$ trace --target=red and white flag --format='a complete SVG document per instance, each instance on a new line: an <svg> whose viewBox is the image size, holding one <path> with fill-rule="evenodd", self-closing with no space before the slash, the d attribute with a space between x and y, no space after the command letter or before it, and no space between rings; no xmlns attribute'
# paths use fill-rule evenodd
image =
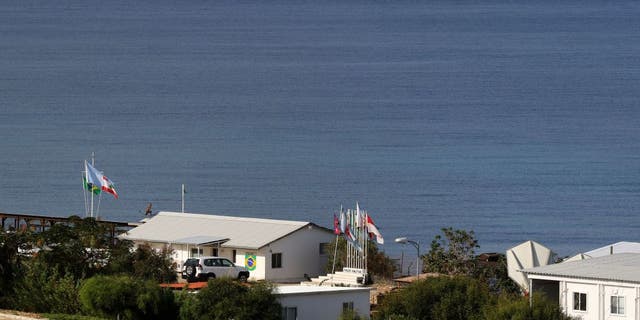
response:
<svg viewBox="0 0 640 320"><path fill-rule="evenodd" d="M366 222L367 228L369 233L375 235L376 239L377 244L384 244L384 240L380 232L374 222L372 218L367 214L366 217Z"/></svg>

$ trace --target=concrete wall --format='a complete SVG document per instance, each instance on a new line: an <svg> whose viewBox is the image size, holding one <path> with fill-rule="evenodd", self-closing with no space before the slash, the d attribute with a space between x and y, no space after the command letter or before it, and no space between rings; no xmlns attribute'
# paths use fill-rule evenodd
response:
<svg viewBox="0 0 640 320"><path fill-rule="evenodd" d="M353 302L354 310L364 319L369 319L370 313L369 291L344 292L336 292L330 293L277 295L277 299L281 304L283 308L288 307L293 307L297 308L297 320L317 320L338 319L343 311L343 303Z"/></svg>

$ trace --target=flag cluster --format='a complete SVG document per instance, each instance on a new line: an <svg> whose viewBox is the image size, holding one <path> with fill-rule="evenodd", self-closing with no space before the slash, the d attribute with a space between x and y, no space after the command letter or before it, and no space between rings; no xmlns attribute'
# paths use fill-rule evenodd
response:
<svg viewBox="0 0 640 320"><path fill-rule="evenodd" d="M346 211L340 210L339 217L334 214L334 234L338 235L342 234L348 242L361 252L363 247L359 244L366 239L363 237L368 237L373 240L374 238L378 244L384 244L384 240L379 230L370 215L365 210L361 210L358 203L356 203L356 209L352 210L350 209Z"/></svg>
<svg viewBox="0 0 640 320"><path fill-rule="evenodd" d="M90 164L85 161L85 170L83 180L84 185L87 190L95 194L99 194L103 191L112 194L117 200L118 195L115 189L114 185L103 173L99 171Z"/></svg>

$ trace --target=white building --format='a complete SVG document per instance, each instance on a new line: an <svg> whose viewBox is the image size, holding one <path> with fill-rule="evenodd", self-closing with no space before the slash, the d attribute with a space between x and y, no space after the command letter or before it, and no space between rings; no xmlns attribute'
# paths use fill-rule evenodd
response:
<svg viewBox="0 0 640 320"><path fill-rule="evenodd" d="M575 255L574 256L563 261L563 263L566 262L592 258L621 253L640 253L640 243L636 242L630 242L622 241L599 248L586 252Z"/></svg>
<svg viewBox="0 0 640 320"><path fill-rule="evenodd" d="M362 318L369 319L370 311L370 288L337 287L317 286L280 286L276 288L275 294L283 309L283 320L315 320L338 319L343 312L349 309L353 310Z"/></svg>
<svg viewBox="0 0 640 320"><path fill-rule="evenodd" d="M332 230L307 222L237 217L213 215L169 212L160 212L141 225L119 236L123 239L133 240L136 246L145 242L158 249L168 246L174 250L173 257L179 269L186 259L197 256L214 256L227 257L235 263L247 267L250 271L250 279L255 280L265 279L278 282L291 282L304 280L305 276L314 277L324 272L327 256L324 251L324 245L335 239Z"/></svg>
<svg viewBox="0 0 640 320"><path fill-rule="evenodd" d="M555 264L522 270L530 279L532 293L543 292L550 298L558 301L560 305L568 315L585 320L598 320L613 319L618 320L633 319L640 320L640 253L620 253L587 259Z"/></svg>

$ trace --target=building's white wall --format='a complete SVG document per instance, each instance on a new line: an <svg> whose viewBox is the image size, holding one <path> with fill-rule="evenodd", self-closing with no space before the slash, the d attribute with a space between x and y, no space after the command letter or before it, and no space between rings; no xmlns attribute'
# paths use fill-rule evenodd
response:
<svg viewBox="0 0 640 320"><path fill-rule="evenodd" d="M339 292L312 294L295 294L281 295L277 296L278 301L281 303L282 307L297 307L297 320L317 320L338 319L342 313L343 302L353 302L355 311L364 319L369 319L370 311L369 291L356 291L354 292Z"/></svg>
<svg viewBox="0 0 640 320"><path fill-rule="evenodd" d="M613 281L585 280L572 279L556 277L530 275L536 279L554 280L559 281L560 295L560 299L559 303L567 315L584 320L625 320L640 319L640 314L638 314L640 307L640 286L633 284ZM587 293L587 311L582 311L573 310L573 292ZM623 315L617 314L611 314L611 296L623 296L625 299L625 312Z"/></svg>
<svg viewBox="0 0 640 320"><path fill-rule="evenodd" d="M246 267L247 269L249 268L246 264L246 256L254 254L256 255L256 264L254 270L249 270L250 274L250 280L265 280L265 257L260 255L260 252L257 250L253 250L237 248L223 248L225 254L224 256L231 259L233 255L233 250L236 250L235 260L235 264L237 265Z"/></svg>
<svg viewBox="0 0 640 320"><path fill-rule="evenodd" d="M267 280L279 282L290 282L304 280L304 274L314 277L322 273L327 260L326 255L320 255L319 250L320 243L328 243L332 241L333 235L325 230L312 226L299 230L258 250L224 247L218 248L218 256L228 258L234 262L233 250L235 250L235 265L245 266L245 258L246 254L256 254L256 270L250 270L250 280ZM177 265L177 271L180 271L184 262L191 257L191 250L195 245L171 244L173 251L172 257ZM271 268L271 255L278 252L282 253L282 268ZM168 244L164 243L151 243L143 241L135 241L136 246L145 243L151 244L152 248L160 250ZM203 256L213 256L213 247L203 245Z"/></svg>
<svg viewBox="0 0 640 320"><path fill-rule="evenodd" d="M636 312L637 312L635 304L636 304L636 288L632 287L614 286L608 285L602 286L604 293L604 319L628 320L636 319ZM614 314L610 314L611 308L611 296L623 296L625 301L625 311L624 315Z"/></svg>
<svg viewBox="0 0 640 320"><path fill-rule="evenodd" d="M599 295L599 285L595 284L588 284L566 281L566 299L567 303L565 311L568 315L585 320L599 320L599 316L601 299ZM573 310L573 292L586 293L587 295L587 310L585 311Z"/></svg>
<svg viewBox="0 0 640 320"><path fill-rule="evenodd" d="M266 278L273 281L288 282L292 282L304 280L305 273L310 277L316 277L321 274L325 274L324 270L327 259L325 254L320 256L320 243L328 243L332 241L334 237L330 232L310 225L309 227L299 230L261 249L262 254L265 259L264 265ZM282 253L282 268L272 268L272 253Z"/></svg>

